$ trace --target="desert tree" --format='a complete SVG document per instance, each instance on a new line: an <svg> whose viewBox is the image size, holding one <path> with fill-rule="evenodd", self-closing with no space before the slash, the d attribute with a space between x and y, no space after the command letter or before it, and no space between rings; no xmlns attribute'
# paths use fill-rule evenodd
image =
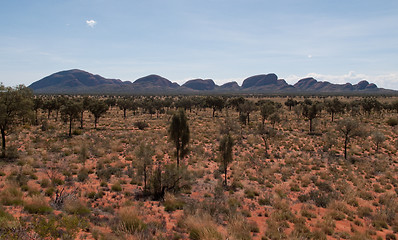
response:
<svg viewBox="0 0 398 240"><path fill-rule="evenodd" d="M214 118L216 110L221 112L225 105L225 101L222 97L210 96L205 99L205 103L206 107L211 108L212 110L212 117Z"/></svg>
<svg viewBox="0 0 398 240"><path fill-rule="evenodd" d="M260 113L262 121L262 125L264 125L266 119L270 119L268 118L277 111L277 109L276 105L273 101L267 100L268 101L264 101L260 106Z"/></svg>
<svg viewBox="0 0 398 240"><path fill-rule="evenodd" d="M168 132L169 136L169 141L171 141L176 149L177 167L179 167L179 163L182 158L188 153L188 148L190 137L190 132L187 118L183 109L179 109L179 111L173 114Z"/></svg>
<svg viewBox="0 0 398 240"><path fill-rule="evenodd" d="M376 99L372 97L373 98L365 98L360 101L361 106L364 113L365 113L369 116L370 116L372 112L380 112L382 108L382 104Z"/></svg>
<svg viewBox="0 0 398 240"><path fill-rule="evenodd" d="M360 100L354 100L345 105L346 112L349 112L352 117L355 117L361 114L361 106L362 104Z"/></svg>
<svg viewBox="0 0 398 240"><path fill-rule="evenodd" d="M258 133L261 137L264 143L264 148L266 157L267 156L269 156L268 151L268 144L269 140L275 137L277 133L277 132L274 128L265 126L266 125L260 124L259 124L257 128L257 135Z"/></svg>
<svg viewBox="0 0 398 240"><path fill-rule="evenodd" d="M58 118L61 107L66 104L66 102L68 99L64 96L58 96L53 99L53 110L55 110L56 114L55 121L58 121Z"/></svg>
<svg viewBox="0 0 398 240"><path fill-rule="evenodd" d="M302 105L302 112L303 116L307 118L309 121L309 132L312 133L313 131L313 121L318 115L320 111L320 107L318 103L312 103L312 100L310 104L305 103L303 104Z"/></svg>
<svg viewBox="0 0 398 240"><path fill-rule="evenodd" d="M156 113L154 101L153 97L147 97L144 99L142 99L141 104L140 103L142 109L147 113L150 114L151 119L152 117L152 115Z"/></svg>
<svg viewBox="0 0 398 240"><path fill-rule="evenodd" d="M47 111L47 116L48 114L47 118L50 119L51 113L54 109L55 111L56 100L53 98L48 98L44 100L43 105L43 109Z"/></svg>
<svg viewBox="0 0 398 240"><path fill-rule="evenodd" d="M156 166L150 179L151 192L153 196L154 200L163 200L166 192L177 192L182 189L188 189L191 185L191 176L186 167L179 168L174 164L163 164L162 162L158 162L157 166Z"/></svg>
<svg viewBox="0 0 398 240"><path fill-rule="evenodd" d="M223 136L220 141L219 152L220 150L220 159L222 170L224 173L224 185L227 186L227 174L228 166L233 160L233 151L234 141L231 135L231 134L228 133Z"/></svg>
<svg viewBox="0 0 398 240"><path fill-rule="evenodd" d="M246 101L244 97L240 96L242 97L235 97L229 98L226 102L226 106L231 108L235 108L235 110L239 111L239 105L243 104Z"/></svg>
<svg viewBox="0 0 398 240"><path fill-rule="evenodd" d="M91 98L90 98L87 96L85 96L80 102L81 106L80 119L80 128L83 129L84 127L84 112L87 110L89 110L89 107L91 103Z"/></svg>
<svg viewBox="0 0 398 240"><path fill-rule="evenodd" d="M182 108L186 111L189 110L191 112L194 102L193 101L190 97L184 97L180 99L178 99L178 100L174 102L174 106L177 108Z"/></svg>
<svg viewBox="0 0 398 240"><path fill-rule="evenodd" d="M391 110L396 111L394 112L398 113L398 100L394 101L391 103Z"/></svg>
<svg viewBox="0 0 398 240"><path fill-rule="evenodd" d="M159 114L163 114L165 112L164 107L165 109L164 101L162 99L156 98L152 100L152 104L153 108L154 109L156 113L156 117L157 119L159 118Z"/></svg>
<svg viewBox="0 0 398 240"><path fill-rule="evenodd" d="M147 190L147 181L149 173L152 169L153 161L152 157L153 157L155 153L151 145L148 145L150 144L142 142L138 147L135 152L135 154L137 158L137 171L138 175L143 177L144 183L144 192L148 191Z"/></svg>
<svg viewBox="0 0 398 240"><path fill-rule="evenodd" d="M386 139L385 135L381 132L380 131L377 131L373 132L372 136L372 140L373 140L376 146L376 152L379 152L379 145L386 140Z"/></svg>
<svg viewBox="0 0 398 240"><path fill-rule="evenodd" d="M119 109L123 111L123 117L125 120L127 116L126 115L127 110L131 108L132 102L131 100L127 98L122 98L124 99L118 99L116 103L119 108Z"/></svg>
<svg viewBox="0 0 398 240"><path fill-rule="evenodd" d="M35 113L35 125L38 125L38 115L39 109L42 109L43 107L43 103L44 103L42 98L40 96L36 96L33 100L33 106Z"/></svg>
<svg viewBox="0 0 398 240"><path fill-rule="evenodd" d="M298 103L297 101L292 98L288 98L285 102L284 104L288 107L289 107L289 111L291 111L292 107L296 106Z"/></svg>
<svg viewBox="0 0 398 240"><path fill-rule="evenodd" d="M245 118L245 123L250 124L250 113L256 110L257 110L257 108L255 104L251 101L250 100L246 100L244 103L239 105L239 110L240 116L244 116ZM241 117L241 120L243 120L243 117Z"/></svg>
<svg viewBox="0 0 398 240"><path fill-rule="evenodd" d="M281 122L282 118L281 120L281 116L279 112L275 112L269 116L269 120L272 125L273 128L275 128L275 124Z"/></svg>
<svg viewBox="0 0 398 240"><path fill-rule="evenodd" d="M92 100L92 101L89 106L89 111L93 114L94 118L94 121L95 129L97 129L97 125L99 118L105 114L108 111L109 107L104 101L100 100Z"/></svg>
<svg viewBox="0 0 398 240"><path fill-rule="evenodd" d="M61 107L60 111L61 113L61 117L64 121L69 123L69 132L68 134L70 138L72 135L72 129L73 121L79 119L80 114L82 110L82 104L79 102L75 100L69 100Z"/></svg>
<svg viewBox="0 0 398 240"><path fill-rule="evenodd" d="M0 128L2 140L2 152L1 156L6 158L6 133L10 128L23 122L22 120L28 117L30 117L33 111L33 95L30 89L22 85L20 85L14 88L10 87L6 87L0 83Z"/></svg>
<svg viewBox="0 0 398 240"><path fill-rule="evenodd" d="M110 109L113 109L111 108L117 105L117 100L113 97L109 97L104 100L107 105L108 105Z"/></svg>
<svg viewBox="0 0 398 240"><path fill-rule="evenodd" d="M345 108L344 103L339 100L338 98L334 98L333 100L325 100L324 103L325 110L330 114L331 114L331 120L333 123L335 114L342 113L343 113Z"/></svg>
<svg viewBox="0 0 398 240"><path fill-rule="evenodd" d="M361 134L361 130L359 126L358 121L353 120L355 119L348 118L346 118L339 121L337 126L339 131L343 134L344 142L344 158L347 159L347 151L348 145L352 137L358 136Z"/></svg>

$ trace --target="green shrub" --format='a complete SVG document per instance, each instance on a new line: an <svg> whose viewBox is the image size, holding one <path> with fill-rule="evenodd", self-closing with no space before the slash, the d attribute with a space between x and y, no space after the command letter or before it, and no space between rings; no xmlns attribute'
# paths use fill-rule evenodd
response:
<svg viewBox="0 0 398 240"><path fill-rule="evenodd" d="M1 237L1 228L10 227L8 226L12 225L12 221L14 220L14 217L10 214L7 212L0 206L0 239Z"/></svg>
<svg viewBox="0 0 398 240"><path fill-rule="evenodd" d="M42 188L46 188L50 186L50 180L47 178L45 178L41 180L40 185Z"/></svg>
<svg viewBox="0 0 398 240"><path fill-rule="evenodd" d="M88 174L88 169L84 168L80 169L80 170L77 177L79 182L83 182L87 180L88 178L89 172Z"/></svg>
<svg viewBox="0 0 398 240"><path fill-rule="evenodd" d="M398 125L398 119L396 118L390 118L387 120L387 124L390 126L394 126Z"/></svg>
<svg viewBox="0 0 398 240"><path fill-rule="evenodd" d="M300 186L296 183L290 185L290 190L294 192L300 192L301 191Z"/></svg>
<svg viewBox="0 0 398 240"><path fill-rule="evenodd" d="M53 196L54 192L55 192L55 188L53 187L51 187L47 189L46 188L45 195L50 197Z"/></svg>
<svg viewBox="0 0 398 240"><path fill-rule="evenodd" d="M270 206L272 205L271 200L271 198L270 197L267 197L263 198L259 198L258 201L259 205L265 205Z"/></svg>
<svg viewBox="0 0 398 240"><path fill-rule="evenodd" d="M174 195L170 194L166 194L164 203L165 211L170 212L177 210L178 210L182 209L185 203L182 201L176 198Z"/></svg>
<svg viewBox="0 0 398 240"><path fill-rule="evenodd" d="M259 193L258 192L251 189L246 189L244 193L245 193L246 198L253 199L257 196L259 196Z"/></svg>
<svg viewBox="0 0 398 240"><path fill-rule="evenodd" d="M122 191L122 187L120 183L118 182L116 182L116 183L112 185L111 190L117 192L121 192Z"/></svg>
<svg viewBox="0 0 398 240"><path fill-rule="evenodd" d="M365 206L359 206L357 210L357 213L358 217L362 218L365 217L371 217L372 215L373 210L369 207Z"/></svg>

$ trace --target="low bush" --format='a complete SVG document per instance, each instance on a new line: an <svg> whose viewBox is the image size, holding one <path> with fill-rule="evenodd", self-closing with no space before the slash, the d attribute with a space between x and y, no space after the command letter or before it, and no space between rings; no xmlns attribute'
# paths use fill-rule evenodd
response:
<svg viewBox="0 0 398 240"><path fill-rule="evenodd" d="M390 118L387 120L387 124L390 126L394 126L398 125L398 119L396 118Z"/></svg>
<svg viewBox="0 0 398 240"><path fill-rule="evenodd" d="M141 130L143 130L149 126L148 123L147 123L143 121L136 121L135 123L134 121L134 126Z"/></svg>
<svg viewBox="0 0 398 240"><path fill-rule="evenodd" d="M44 196L40 195L35 195L26 201L26 202L24 206L24 210L32 214L47 214L51 212L52 212L53 209L49 206L48 202L45 200Z"/></svg>
<svg viewBox="0 0 398 240"><path fill-rule="evenodd" d="M117 192L121 192L122 191L122 187L120 183L121 182L116 182L116 183L112 185L111 190Z"/></svg>
<svg viewBox="0 0 398 240"><path fill-rule="evenodd" d="M174 195L168 193L165 195L164 208L165 206L165 211L170 212L177 210L183 209L184 203L182 200L177 199Z"/></svg>
<svg viewBox="0 0 398 240"><path fill-rule="evenodd" d="M67 199L64 204L63 208L67 213L77 215L84 216L90 214L91 210L80 201L76 199Z"/></svg>
<svg viewBox="0 0 398 240"><path fill-rule="evenodd" d="M23 204L23 200L22 199L23 193L18 188L14 186L11 186L7 188L0 192L0 203L4 205L21 205Z"/></svg>

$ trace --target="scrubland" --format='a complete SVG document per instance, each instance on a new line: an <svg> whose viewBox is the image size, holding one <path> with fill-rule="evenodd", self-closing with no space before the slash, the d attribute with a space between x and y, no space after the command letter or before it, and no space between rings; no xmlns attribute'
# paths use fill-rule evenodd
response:
<svg viewBox="0 0 398 240"><path fill-rule="evenodd" d="M213 113L213 108L193 106L185 110L190 132L188 151L176 167L175 145L170 141L169 130L172 115L177 110L171 105L151 114L142 107L126 111L126 118L118 106L112 106L99 120L95 130L93 115L88 111L84 112L84 127L79 129L80 121L73 121L72 136L68 136L68 125L54 111L49 114L43 109L38 109L38 124L25 124L17 126L7 134L7 158L0 159L0 239L7 239L221 239L396 239L398 230L398 167L398 126L393 123L398 117L396 110L383 108L366 111L361 104L335 113L333 119L325 107L319 109L312 120L313 131L309 132L309 115L304 114L300 104L292 107L284 106L287 98L279 97L246 98L252 105L261 100L270 100L277 103L278 118L264 118L265 132L260 131L262 120L260 106L249 111L250 121L242 118L235 107L226 105ZM226 185L219 140L227 133L233 137L232 160L227 166ZM340 124L345 119L351 119L355 124L357 132L351 136L347 145L347 156L344 155L345 137ZM351 103L362 98L339 98L340 102ZM380 98L381 103L393 103L397 98ZM306 100L323 103L324 99L313 97ZM304 102L304 97L293 97L299 102ZM153 194L157 189L163 190L160 195Z"/></svg>

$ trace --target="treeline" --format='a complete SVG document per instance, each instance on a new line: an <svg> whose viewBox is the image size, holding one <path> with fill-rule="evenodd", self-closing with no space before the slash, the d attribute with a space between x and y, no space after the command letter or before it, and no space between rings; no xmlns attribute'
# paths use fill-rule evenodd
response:
<svg viewBox="0 0 398 240"><path fill-rule="evenodd" d="M267 119L273 125L280 120L280 116L282 109L282 104L268 99L251 99L240 96L134 96L127 97L117 96L70 96L66 95L42 96L34 96L30 90L22 85L14 88L0 86L0 127L2 138L2 157L6 156L6 140L7 130L16 125L28 123L39 124L39 111L45 111L49 120L53 116L56 122L60 117L68 126L68 135L72 137L73 122L80 121L79 128L84 128L84 114L90 112L94 118L94 128L96 128L101 117L111 108L115 107L122 110L124 119L128 118L129 112L134 115L142 113L159 116L173 109L182 109L186 111L211 109L213 118L217 112L221 112L225 109L238 111L239 115L238 121L243 124L250 124L250 114L256 111L260 111L262 126ZM294 111L298 116L303 115L309 122L309 132L313 132L312 125L313 120L318 117L321 112L329 112L332 123L336 115L348 113L353 117L360 115L382 114L386 112L398 112L398 100L390 103L380 101L372 96L348 101L340 100L336 97L332 99L321 97L317 100L306 98L300 101L288 96L284 104L290 111ZM396 119L389 119L389 124L394 125L398 124ZM136 127L145 128L145 123L137 123Z"/></svg>

